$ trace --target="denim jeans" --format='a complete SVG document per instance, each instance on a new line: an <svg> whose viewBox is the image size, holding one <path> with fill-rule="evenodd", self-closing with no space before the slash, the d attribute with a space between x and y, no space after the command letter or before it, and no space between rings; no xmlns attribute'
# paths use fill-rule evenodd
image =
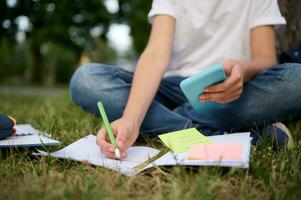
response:
<svg viewBox="0 0 301 200"><path fill-rule="evenodd" d="M167 77L162 80L157 93L147 113L141 126L141 132L152 136L161 133L173 131L193 127L197 127L204 135L210 135L223 134L224 132L245 131L251 131L253 137L257 137L258 131L266 125L279 121L284 121L299 117L301 113L301 64L290 63L292 64L285 64L277 65L260 73L252 80L244 85L243 91L239 99L227 104L220 104L214 108L211 112L201 116L194 111L183 95L179 86L180 82L186 77ZM124 70L115 66L110 66L101 64L91 63L78 68L71 79L70 88L73 101L80 107L96 116L100 116L97 106L97 101L102 101L106 109L109 120L114 121L122 116L129 94L133 77L133 73Z"/></svg>

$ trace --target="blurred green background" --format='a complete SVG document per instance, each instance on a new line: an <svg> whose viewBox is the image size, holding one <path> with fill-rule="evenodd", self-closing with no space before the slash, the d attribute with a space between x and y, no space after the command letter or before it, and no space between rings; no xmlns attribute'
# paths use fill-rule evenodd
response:
<svg viewBox="0 0 301 200"><path fill-rule="evenodd" d="M147 14L151 7L151 0L39 0L0 0L0 85L34 85L51 86L63 84L67 84L74 70L82 63L91 62L95 62L124 65L133 65L146 44L150 29L150 25L147 21ZM281 0L279 3L283 14L289 22L285 28L277 28L278 40L277 39L278 53L281 54L295 47L301 40L301 17L300 0Z"/></svg>

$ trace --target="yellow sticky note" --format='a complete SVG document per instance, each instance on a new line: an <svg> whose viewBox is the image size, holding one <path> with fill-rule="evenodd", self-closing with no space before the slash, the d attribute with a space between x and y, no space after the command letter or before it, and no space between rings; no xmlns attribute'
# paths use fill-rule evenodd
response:
<svg viewBox="0 0 301 200"><path fill-rule="evenodd" d="M168 147L174 152L179 153L186 152L195 144L211 144L212 142L207 137L200 133L197 129L193 128L189 128L191 129L187 129L159 135L159 137L164 144Z"/></svg>

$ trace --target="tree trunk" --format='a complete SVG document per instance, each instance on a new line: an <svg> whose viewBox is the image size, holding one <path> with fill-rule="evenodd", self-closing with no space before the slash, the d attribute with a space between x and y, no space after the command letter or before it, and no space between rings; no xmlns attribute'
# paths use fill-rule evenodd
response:
<svg viewBox="0 0 301 200"><path fill-rule="evenodd" d="M41 84L43 81L43 68L42 55L40 49L40 44L38 44L34 42L31 43L32 59L31 76L31 81L32 83L36 83Z"/></svg>
<svg viewBox="0 0 301 200"><path fill-rule="evenodd" d="M297 44L301 42L301 14L300 10L301 0L278 0L281 11L287 21L287 25L277 32L278 40L278 49L279 53L282 53L292 49L292 48L296 48Z"/></svg>
<svg viewBox="0 0 301 200"><path fill-rule="evenodd" d="M47 63L46 64L44 68L45 68L45 73L43 74L45 74L43 82L45 85L49 87L54 85L56 80L56 63L54 58L53 60Z"/></svg>

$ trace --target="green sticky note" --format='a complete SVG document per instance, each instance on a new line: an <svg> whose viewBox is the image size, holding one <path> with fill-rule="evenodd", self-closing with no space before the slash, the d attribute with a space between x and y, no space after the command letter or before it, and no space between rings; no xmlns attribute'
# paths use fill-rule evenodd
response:
<svg viewBox="0 0 301 200"><path fill-rule="evenodd" d="M207 137L200 133L197 129L193 128L189 128L191 129L180 130L182 131L177 131L159 135L159 137L163 143L173 151L173 152L180 153L189 151L193 144L211 144L212 142Z"/></svg>

